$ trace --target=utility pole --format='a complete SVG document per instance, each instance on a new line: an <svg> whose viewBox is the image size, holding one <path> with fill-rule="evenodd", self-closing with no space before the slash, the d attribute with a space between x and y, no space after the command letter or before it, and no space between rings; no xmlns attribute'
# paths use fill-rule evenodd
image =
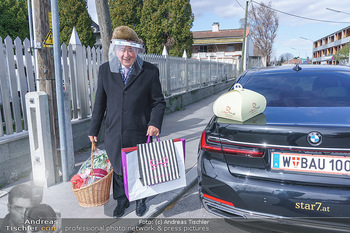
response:
<svg viewBox="0 0 350 233"><path fill-rule="evenodd" d="M61 54L60 34L59 23L59 19L58 0L51 0L52 22L52 27L53 47L54 55L55 77L56 97L58 120L59 136L60 150L61 166L63 182L67 182L69 177L68 176L67 147L66 144L66 129L64 100L63 85L62 75Z"/></svg>
<svg viewBox="0 0 350 233"><path fill-rule="evenodd" d="M246 2L245 17L244 30L243 37L242 54L241 60L240 73L244 72L243 71L243 66L245 62L245 56L246 36L247 19L248 11L248 0Z"/></svg>
<svg viewBox="0 0 350 233"><path fill-rule="evenodd" d="M36 80L37 90L46 92L48 94L49 104L50 123L52 135L52 141L53 143L52 148L54 148L55 166L56 182L60 181L59 172L61 168L60 156L57 151L59 143L57 109L56 91L54 73L54 60L52 46L47 44L52 44L51 18L49 16L51 7L50 0L32 0L32 4L34 31L34 40L36 63Z"/></svg>
<svg viewBox="0 0 350 233"><path fill-rule="evenodd" d="M98 16L98 22L100 30L101 35L102 49L103 49L104 61L108 61L108 52L110 43L112 36L112 29L108 4L108 0L95 0L96 7L96 11Z"/></svg>

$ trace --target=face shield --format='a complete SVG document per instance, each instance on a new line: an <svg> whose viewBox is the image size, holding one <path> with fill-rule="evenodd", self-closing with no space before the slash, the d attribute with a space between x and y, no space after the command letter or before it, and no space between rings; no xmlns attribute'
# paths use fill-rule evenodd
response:
<svg viewBox="0 0 350 233"><path fill-rule="evenodd" d="M120 67L123 65L127 67L131 66L131 65L137 61L138 65L142 67L142 60L140 57L144 50L143 45L141 44L129 41L117 39L112 39L109 49L109 63L111 72L118 73L120 72Z"/></svg>

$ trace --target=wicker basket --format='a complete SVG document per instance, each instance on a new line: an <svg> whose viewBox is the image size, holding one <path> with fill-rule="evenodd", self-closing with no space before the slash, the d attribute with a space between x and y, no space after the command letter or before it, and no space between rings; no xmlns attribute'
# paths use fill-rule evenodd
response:
<svg viewBox="0 0 350 233"><path fill-rule="evenodd" d="M113 168L108 174L99 180L89 185L82 188L78 189L75 188L75 184L72 185L72 189L78 200L80 206L85 207L94 207L101 206L105 204L109 201L110 193L111 182L113 174ZM96 149L95 143L92 143L91 161L92 165L91 168L93 168L93 154ZM93 169L91 169L91 174L93 177Z"/></svg>

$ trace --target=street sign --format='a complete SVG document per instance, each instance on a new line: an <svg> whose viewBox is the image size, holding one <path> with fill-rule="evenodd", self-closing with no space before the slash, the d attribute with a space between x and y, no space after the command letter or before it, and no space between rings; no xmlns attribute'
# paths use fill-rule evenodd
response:
<svg viewBox="0 0 350 233"><path fill-rule="evenodd" d="M48 17L49 27L49 31L47 35L43 44L43 47L52 47L53 45L52 29L52 17L51 12L48 12Z"/></svg>
<svg viewBox="0 0 350 233"><path fill-rule="evenodd" d="M43 44L44 47L52 47L53 43L52 30L50 29L47 35Z"/></svg>

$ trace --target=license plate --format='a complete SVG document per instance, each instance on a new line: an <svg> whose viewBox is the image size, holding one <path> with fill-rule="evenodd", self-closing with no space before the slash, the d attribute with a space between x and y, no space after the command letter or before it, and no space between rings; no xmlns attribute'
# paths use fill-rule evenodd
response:
<svg viewBox="0 0 350 233"><path fill-rule="evenodd" d="M303 154L287 153L271 152L271 170L281 170L301 172L322 173L334 174L341 175L346 175L350 176L350 158L343 156L329 156L323 155Z"/></svg>

